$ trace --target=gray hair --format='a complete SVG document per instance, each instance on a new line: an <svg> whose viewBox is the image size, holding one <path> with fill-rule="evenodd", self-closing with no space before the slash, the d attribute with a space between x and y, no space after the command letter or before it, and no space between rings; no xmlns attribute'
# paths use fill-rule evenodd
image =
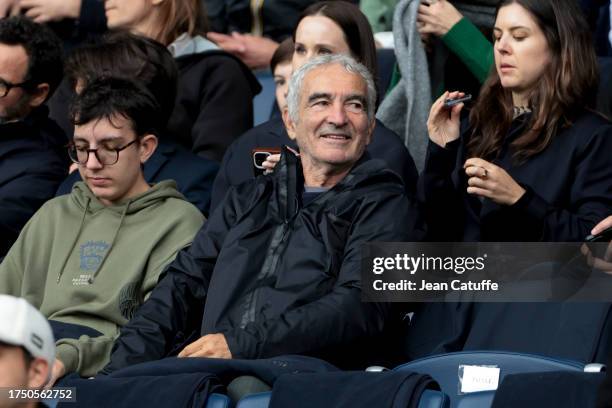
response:
<svg viewBox="0 0 612 408"><path fill-rule="evenodd" d="M299 101L305 76L311 71L319 67L337 64L341 65L346 71L360 75L367 85L366 106L367 116L370 123L374 120L375 108L377 93L372 75L366 67L348 55L342 54L336 54L334 55L326 55L314 58L306 63L294 72L291 77L287 97L287 106L289 117L294 123L298 123L299 119Z"/></svg>

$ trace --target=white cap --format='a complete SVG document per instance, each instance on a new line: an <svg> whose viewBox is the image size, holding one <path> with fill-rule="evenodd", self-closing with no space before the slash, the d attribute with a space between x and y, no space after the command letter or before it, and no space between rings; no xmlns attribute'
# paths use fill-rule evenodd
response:
<svg viewBox="0 0 612 408"><path fill-rule="evenodd" d="M0 342L23 347L33 356L46 360L51 368L55 359L55 340L50 326L46 318L36 309L23 299L7 295L0 295Z"/></svg>

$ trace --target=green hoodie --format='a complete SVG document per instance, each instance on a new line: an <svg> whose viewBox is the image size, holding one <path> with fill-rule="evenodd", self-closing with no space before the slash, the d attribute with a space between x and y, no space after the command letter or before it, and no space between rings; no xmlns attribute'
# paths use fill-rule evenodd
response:
<svg viewBox="0 0 612 408"><path fill-rule="evenodd" d="M66 365L66 372L78 371L83 376L92 376L107 363L113 342L127 322L155 286L164 267L173 260L180 250L189 246L204 220L200 212L178 192L174 181L163 181L153 186L150 190L119 205L105 207L84 183L77 183L70 194L49 200L30 220L0 266L0 293L23 297L36 307L50 320L87 326L101 332L103 336L92 338L84 335L77 339L57 339L57 356Z"/></svg>

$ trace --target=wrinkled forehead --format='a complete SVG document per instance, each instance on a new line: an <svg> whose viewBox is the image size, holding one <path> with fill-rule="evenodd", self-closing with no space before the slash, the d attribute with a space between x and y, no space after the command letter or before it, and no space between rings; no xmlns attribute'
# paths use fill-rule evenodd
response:
<svg viewBox="0 0 612 408"><path fill-rule="evenodd" d="M301 99L307 99L314 94L326 94L342 96L343 95L359 95L366 99L367 93L367 83L359 74L348 70L343 66L339 64L332 64L314 68L305 75L302 90Z"/></svg>

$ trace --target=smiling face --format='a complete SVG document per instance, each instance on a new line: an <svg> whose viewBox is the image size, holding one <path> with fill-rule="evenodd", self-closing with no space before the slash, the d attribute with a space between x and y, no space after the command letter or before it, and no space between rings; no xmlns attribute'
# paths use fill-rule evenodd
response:
<svg viewBox="0 0 612 408"><path fill-rule="evenodd" d="M300 67L307 61L318 56L332 54L341 54L352 55L343 31L333 20L327 17L314 15L303 18L296 29L294 51L292 62L294 71Z"/></svg>
<svg viewBox="0 0 612 408"><path fill-rule="evenodd" d="M500 8L494 27L494 52L496 69L503 87L512 91L516 104L517 99L522 100L517 104L523 104L528 93L541 78L551 62L551 54L546 37L530 12L516 2Z"/></svg>
<svg viewBox="0 0 612 408"><path fill-rule="evenodd" d="M128 147L120 151L117 163L110 165L103 165L91 151L86 163L77 165L81 176L96 197L105 205L111 205L120 203L146 191L149 187L144 178L141 166L152 154L157 144L157 139L152 135L146 135ZM75 126L75 133L74 140L77 150L106 148L110 150L123 147L137 139L129 120L122 116L116 115L112 117L112 122L105 118L95 120L79 126Z"/></svg>
<svg viewBox="0 0 612 408"><path fill-rule="evenodd" d="M297 142L307 184L312 175L321 174L336 174L348 172L361 156L370 142L374 124L369 122L367 114L367 85L359 74L349 72L338 63L315 68L305 75L299 97L298 122L293 122L290 118L288 112L283 113L289 136Z"/></svg>

